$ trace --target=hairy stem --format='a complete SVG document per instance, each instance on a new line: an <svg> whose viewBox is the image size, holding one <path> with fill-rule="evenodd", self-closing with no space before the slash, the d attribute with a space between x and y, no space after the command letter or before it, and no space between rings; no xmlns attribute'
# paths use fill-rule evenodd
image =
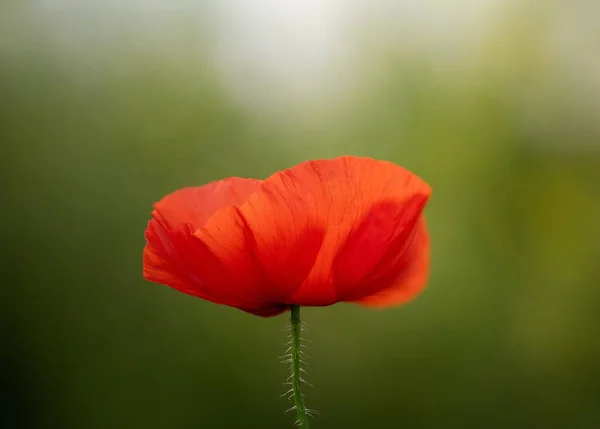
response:
<svg viewBox="0 0 600 429"><path fill-rule="evenodd" d="M302 381L300 364L301 362L300 338L301 331L300 308L298 305L290 305L291 315L291 373L292 390L298 421L298 426L304 429L308 429L308 416L303 397L300 390L300 385Z"/></svg>

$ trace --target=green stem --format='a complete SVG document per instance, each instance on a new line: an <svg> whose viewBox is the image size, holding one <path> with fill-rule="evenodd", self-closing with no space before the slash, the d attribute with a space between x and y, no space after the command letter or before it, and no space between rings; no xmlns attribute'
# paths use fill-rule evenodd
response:
<svg viewBox="0 0 600 429"><path fill-rule="evenodd" d="M291 377L292 389L299 427L303 429L308 429L308 417L306 408L304 402L304 398L301 393L300 389L300 385L302 381L300 365L301 361L300 338L301 329L300 308L298 305L290 305L291 315L291 333L292 337L291 350L291 368L292 372Z"/></svg>

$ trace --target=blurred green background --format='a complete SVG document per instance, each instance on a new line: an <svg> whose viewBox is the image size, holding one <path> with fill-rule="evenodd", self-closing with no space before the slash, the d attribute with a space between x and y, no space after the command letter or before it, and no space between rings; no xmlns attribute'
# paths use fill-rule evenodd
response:
<svg viewBox="0 0 600 429"><path fill-rule="evenodd" d="M600 38L598 1L354 1L346 0L127 1L4 1L0 6L0 219L2 272L0 370L1 379L0 428L287 428L294 422L283 394L287 368L276 358L284 353L286 316L265 320L199 300L142 280L140 259L152 203L175 189L234 175L262 177L306 159L355 154L391 160L415 171L432 185L435 192L427 211L433 242L432 276L427 292L407 306L377 312L350 305L303 309L312 339L308 405L322 412L313 428L600 428Z"/></svg>

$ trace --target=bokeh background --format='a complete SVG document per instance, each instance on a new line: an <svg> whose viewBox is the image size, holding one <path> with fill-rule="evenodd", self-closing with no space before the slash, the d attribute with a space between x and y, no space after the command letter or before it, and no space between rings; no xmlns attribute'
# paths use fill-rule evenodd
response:
<svg viewBox="0 0 600 429"><path fill-rule="evenodd" d="M284 353L286 316L265 320L198 300L143 280L140 269L143 235L153 202L174 189L234 175L262 177L306 159L355 154L391 160L415 171L433 185L434 195L426 211L433 239L432 277L427 291L409 306L375 312L347 304L303 311L312 344L307 405L320 411L313 428L523 428L600 429L600 3L596 0L361 1L357 0L121 0L4 0L0 6L0 217L2 280L0 307L0 428L286 428L294 422L283 394L287 368L276 358Z"/></svg>

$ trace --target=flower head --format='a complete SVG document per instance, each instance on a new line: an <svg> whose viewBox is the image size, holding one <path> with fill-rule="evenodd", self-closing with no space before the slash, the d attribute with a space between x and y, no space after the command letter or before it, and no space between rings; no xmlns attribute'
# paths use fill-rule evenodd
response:
<svg viewBox="0 0 600 429"><path fill-rule="evenodd" d="M425 287L429 269L429 238L422 212L431 193L430 187L420 178L403 168L389 162L351 156L328 160L308 161L274 174L265 180L229 178L198 187L185 188L168 195L156 204L146 231L147 243L143 254L144 277L148 280L170 286L185 293L265 317L282 313L291 305L325 306L340 302L353 302L370 306L389 306L402 303L416 296Z"/></svg>

